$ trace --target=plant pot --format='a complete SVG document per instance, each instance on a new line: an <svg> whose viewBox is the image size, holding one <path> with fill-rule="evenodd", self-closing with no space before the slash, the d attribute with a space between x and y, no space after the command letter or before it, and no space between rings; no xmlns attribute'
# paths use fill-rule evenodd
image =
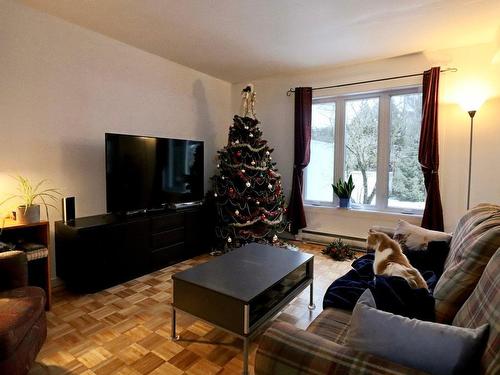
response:
<svg viewBox="0 0 500 375"><path fill-rule="evenodd" d="M33 205L27 206L23 205L18 207L16 210L16 221L21 224L25 224L36 223L40 221L40 205Z"/></svg>
<svg viewBox="0 0 500 375"><path fill-rule="evenodd" d="M351 206L350 198L339 198L339 207L342 208L350 208Z"/></svg>

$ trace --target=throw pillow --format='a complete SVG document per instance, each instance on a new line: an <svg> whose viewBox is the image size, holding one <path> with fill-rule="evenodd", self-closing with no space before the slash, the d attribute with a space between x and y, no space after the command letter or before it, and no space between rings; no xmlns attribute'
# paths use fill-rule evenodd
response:
<svg viewBox="0 0 500 375"><path fill-rule="evenodd" d="M399 242L403 250L403 251L414 250L414 251L421 250L426 250L427 246L430 241L446 241L448 244L451 240L452 236L448 233L430 230L411 224L403 220L399 220L394 233L394 239Z"/></svg>
<svg viewBox="0 0 500 375"><path fill-rule="evenodd" d="M460 374L472 374L478 371L480 358L485 344L488 325L486 324L476 329L463 328L454 326L411 319L378 310L370 290L366 290L359 299L354 309L346 339L346 345L361 351L373 354L401 364L433 374L439 375Z"/></svg>
<svg viewBox="0 0 500 375"><path fill-rule="evenodd" d="M422 273L426 271L432 271L439 278L442 273L443 273L444 265L450 249L449 244L445 241L430 241L427 246L427 251L416 250L418 251L410 250L406 251L405 254L412 265Z"/></svg>

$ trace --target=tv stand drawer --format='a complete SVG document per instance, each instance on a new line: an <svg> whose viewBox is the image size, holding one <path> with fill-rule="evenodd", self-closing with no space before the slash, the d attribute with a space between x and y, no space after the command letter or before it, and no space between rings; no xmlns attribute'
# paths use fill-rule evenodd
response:
<svg viewBox="0 0 500 375"><path fill-rule="evenodd" d="M164 216L152 218L152 233L158 233L166 231L175 228L184 226L184 215L180 214L170 214Z"/></svg>
<svg viewBox="0 0 500 375"><path fill-rule="evenodd" d="M158 249L152 251L151 256L152 263L154 266L154 270L159 269L176 263L189 257L185 253L185 249L184 242L180 242L169 246Z"/></svg>
<svg viewBox="0 0 500 375"><path fill-rule="evenodd" d="M184 227L173 229L159 233L153 234L152 237L152 249L156 249L168 246L180 242L184 242Z"/></svg>

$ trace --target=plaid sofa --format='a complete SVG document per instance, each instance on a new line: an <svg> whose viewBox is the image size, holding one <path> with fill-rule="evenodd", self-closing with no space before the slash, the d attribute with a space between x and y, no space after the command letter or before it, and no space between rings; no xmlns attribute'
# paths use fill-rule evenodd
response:
<svg viewBox="0 0 500 375"><path fill-rule="evenodd" d="M498 290L500 282L500 205L482 204L472 209L459 221L450 246L450 251L445 264L445 270L435 289L436 305L436 315L439 321L459 326L476 328L487 322L490 326L488 340L485 351L481 359L480 373L489 375L500 374L499 346L500 342L500 294ZM275 323L263 334L257 352L255 362L255 375L338 374L423 374L420 371L403 366L380 357L374 356L344 345L349 325L351 311L327 308L317 317L305 331L286 323Z"/></svg>

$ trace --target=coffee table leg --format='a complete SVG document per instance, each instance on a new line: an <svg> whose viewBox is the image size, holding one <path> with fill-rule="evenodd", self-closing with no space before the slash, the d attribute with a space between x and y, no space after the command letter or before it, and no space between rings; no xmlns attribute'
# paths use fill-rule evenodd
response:
<svg viewBox="0 0 500 375"><path fill-rule="evenodd" d="M171 337L172 341L176 341L179 340L179 335L176 334L176 311L174 307L172 305L171 328Z"/></svg>
<svg viewBox="0 0 500 375"><path fill-rule="evenodd" d="M310 303L308 307L309 310L314 310L316 306L315 307L313 296L313 284L311 281L310 288Z"/></svg>
<svg viewBox="0 0 500 375"><path fill-rule="evenodd" d="M248 353L249 339L248 337L244 337L243 339L244 343L243 354L243 375L248 375Z"/></svg>

